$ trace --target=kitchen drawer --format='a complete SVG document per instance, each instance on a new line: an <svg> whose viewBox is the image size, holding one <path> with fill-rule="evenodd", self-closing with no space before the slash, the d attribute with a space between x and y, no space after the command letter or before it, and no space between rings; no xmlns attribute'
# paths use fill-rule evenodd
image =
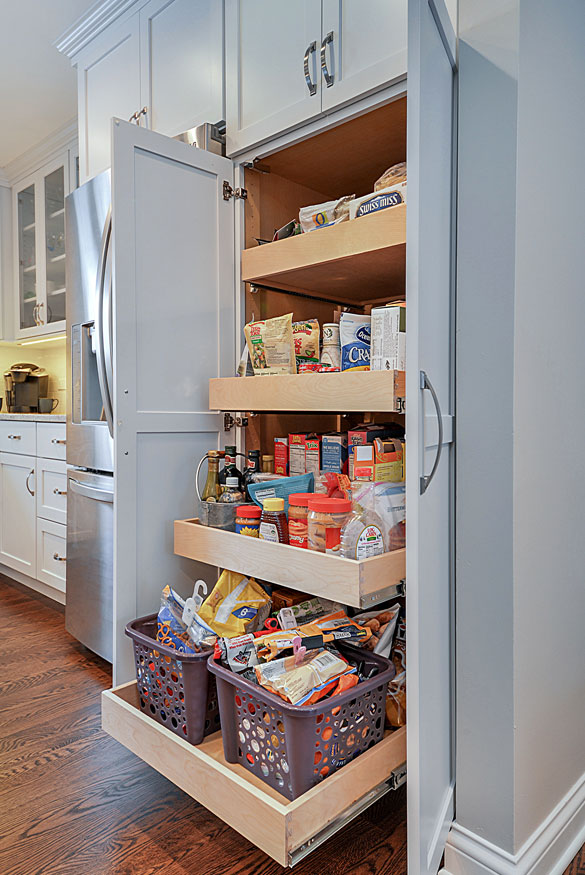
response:
<svg viewBox="0 0 585 875"><path fill-rule="evenodd" d="M41 581L65 593L66 583L66 526L47 520L37 518L37 544L36 555L37 559L36 578Z"/></svg>
<svg viewBox="0 0 585 875"><path fill-rule="evenodd" d="M67 497L67 477L65 461L38 458L36 464L36 515L43 519L66 525Z"/></svg>
<svg viewBox="0 0 585 875"><path fill-rule="evenodd" d="M44 458L65 460L66 456L66 423L37 423L37 456Z"/></svg>
<svg viewBox="0 0 585 875"><path fill-rule="evenodd" d="M36 422L27 422L19 420L0 420L0 451L35 456L37 439L36 426Z"/></svg>

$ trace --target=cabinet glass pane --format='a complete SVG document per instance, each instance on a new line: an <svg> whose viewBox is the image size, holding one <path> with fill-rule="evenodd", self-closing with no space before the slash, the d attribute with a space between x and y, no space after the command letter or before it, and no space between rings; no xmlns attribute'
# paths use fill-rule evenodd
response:
<svg viewBox="0 0 585 875"><path fill-rule="evenodd" d="M61 166L45 177L44 183L45 207L46 270L47 313L40 316L47 323L58 322L65 319L65 228L64 205L64 167Z"/></svg>
<svg viewBox="0 0 585 875"><path fill-rule="evenodd" d="M20 324L21 328L29 328L35 326L35 316L37 300L37 286L35 209L35 187L33 183L29 187L18 193L18 239L19 261L19 294Z"/></svg>

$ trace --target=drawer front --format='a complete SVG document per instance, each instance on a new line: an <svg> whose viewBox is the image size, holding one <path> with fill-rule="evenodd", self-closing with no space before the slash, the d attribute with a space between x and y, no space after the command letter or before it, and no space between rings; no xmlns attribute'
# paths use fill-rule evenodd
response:
<svg viewBox="0 0 585 875"><path fill-rule="evenodd" d="M63 592L66 588L66 527L57 523L37 518L37 547L36 551L37 563L37 579Z"/></svg>
<svg viewBox="0 0 585 875"><path fill-rule="evenodd" d="M36 454L36 424L33 422L27 422L19 420L0 420L0 451L35 456Z"/></svg>
<svg viewBox="0 0 585 875"><path fill-rule="evenodd" d="M66 423L37 423L37 456L44 458L65 460L66 456Z"/></svg>
<svg viewBox="0 0 585 875"><path fill-rule="evenodd" d="M41 518L65 525L67 508L67 482L66 465L64 461L38 458L36 466L36 515Z"/></svg>

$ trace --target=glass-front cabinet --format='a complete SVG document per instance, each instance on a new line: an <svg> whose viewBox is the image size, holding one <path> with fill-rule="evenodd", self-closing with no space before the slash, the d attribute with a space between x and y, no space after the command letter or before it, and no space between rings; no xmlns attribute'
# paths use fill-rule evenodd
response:
<svg viewBox="0 0 585 875"><path fill-rule="evenodd" d="M65 153L60 158L23 180L13 189L15 218L16 310L15 337L20 338L50 334L65 330L66 281L65 276L65 197L69 192L69 153Z"/></svg>

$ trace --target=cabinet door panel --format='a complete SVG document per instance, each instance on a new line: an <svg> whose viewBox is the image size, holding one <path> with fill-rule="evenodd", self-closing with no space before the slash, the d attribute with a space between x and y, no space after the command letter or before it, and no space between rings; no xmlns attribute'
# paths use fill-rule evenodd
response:
<svg viewBox="0 0 585 875"><path fill-rule="evenodd" d="M140 10L142 103L148 107L148 125L151 129L173 136L203 122L217 122L224 118L223 85L223 3L219 0L153 0Z"/></svg>
<svg viewBox="0 0 585 875"><path fill-rule="evenodd" d="M66 525L67 505L67 474L65 461L36 458L36 513L37 517Z"/></svg>
<svg viewBox="0 0 585 875"><path fill-rule="evenodd" d="M317 62L321 30L321 4L316 0L300 0L294 3L276 0L226 0L226 92L227 152L233 154L309 119L321 112L321 90ZM304 75L303 60L306 49L314 40L317 48L309 57L310 76L316 87L315 95L311 96Z"/></svg>
<svg viewBox="0 0 585 875"><path fill-rule="evenodd" d="M36 552L37 558L37 565L36 578L40 581L54 587L62 592L66 591L66 526L39 518L37 522L36 534L37 542Z"/></svg>
<svg viewBox="0 0 585 875"><path fill-rule="evenodd" d="M325 54L328 72L333 78L333 84L328 88L324 77L321 81L323 110L326 110L402 78L407 74L407 3L403 0L362 0L358 3L353 0L323 0L323 39L331 32L333 36L332 42L327 44Z"/></svg>
<svg viewBox="0 0 585 875"><path fill-rule="evenodd" d="M31 577L36 577L35 524L35 460L30 457L7 453L0 453L0 562Z"/></svg>

